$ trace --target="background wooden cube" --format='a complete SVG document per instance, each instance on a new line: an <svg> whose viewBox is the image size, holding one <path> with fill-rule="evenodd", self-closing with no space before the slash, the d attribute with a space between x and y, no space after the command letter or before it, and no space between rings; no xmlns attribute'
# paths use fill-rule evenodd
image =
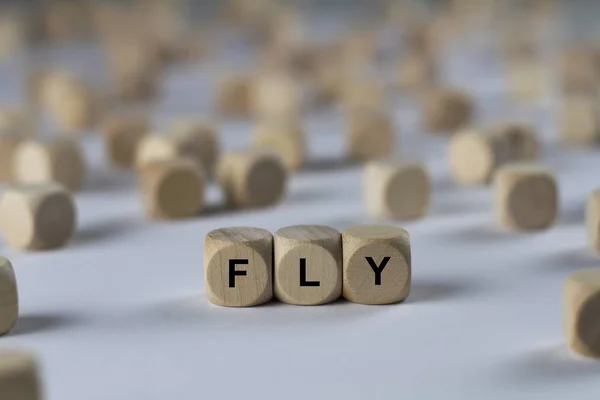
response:
<svg viewBox="0 0 600 400"><path fill-rule="evenodd" d="M65 246L72 237L75 231L77 215L75 202L72 196L61 185L54 183L23 183L9 185L0 200L0 232L8 244L15 248L23 250L40 250L57 248Z"/></svg>
<svg viewBox="0 0 600 400"><path fill-rule="evenodd" d="M495 207L498 221L501 225L510 229L527 230L539 230L548 228L554 223L558 210L558 192L554 175L546 167L533 163L512 163L504 166L497 171L494 179Z"/></svg>
<svg viewBox="0 0 600 400"><path fill-rule="evenodd" d="M137 147L142 139L148 134L150 127L150 123L146 117L139 115L114 115L107 120L103 130L106 153L110 163L114 166L120 168L131 168L135 162L135 156Z"/></svg>
<svg viewBox="0 0 600 400"><path fill-rule="evenodd" d="M567 144L577 146L592 146L600 143L600 106L597 99L592 99L585 97L570 97L565 99L560 117L559 126L559 134L562 141Z"/></svg>
<svg viewBox="0 0 600 400"><path fill-rule="evenodd" d="M220 155L220 148L218 132L216 127L211 123L189 119L182 118L172 121L168 129L168 133L173 139L177 152L181 156L188 157L199 163L203 168L208 176L212 176L218 159Z"/></svg>
<svg viewBox="0 0 600 400"><path fill-rule="evenodd" d="M295 171L299 169L304 164L306 157L306 140L305 133L301 124L296 120L268 120L257 125L255 132L255 143L257 148L273 151L279 155L288 170Z"/></svg>
<svg viewBox="0 0 600 400"><path fill-rule="evenodd" d="M39 375L39 366L35 356L27 351L12 349L0 350L0 393L3 399L9 400L42 400L43 396L43 391Z"/></svg>
<svg viewBox="0 0 600 400"><path fill-rule="evenodd" d="M233 227L214 230L207 235L205 241L204 264L205 292L209 301L218 305L232 307L246 307L258 305L268 302L273 296L273 237L270 232L263 229L248 227Z"/></svg>
<svg viewBox="0 0 600 400"><path fill-rule="evenodd" d="M140 184L146 210L149 217L159 219L177 219L191 217L199 213L204 203L205 181L204 173L200 166L192 160L181 158L155 161L144 166L140 171Z"/></svg>
<svg viewBox="0 0 600 400"><path fill-rule="evenodd" d="M475 108L473 101L468 94L460 90L445 88L440 88L436 89L432 89L423 97L422 112L422 118L424 126L431 132L436 133L446 133L450 134L464 127L470 123L474 116Z"/></svg>
<svg viewBox="0 0 600 400"><path fill-rule="evenodd" d="M590 194L587 201L586 210L586 215L587 235L589 247L595 251L600 253L600 189L596 189Z"/></svg>
<svg viewBox="0 0 600 400"><path fill-rule="evenodd" d="M600 321L598 317L600 314L600 268L596 268L577 271L570 275L566 280L564 285L563 300L563 325L567 343L574 352L587 357L600 358L600 342L598 339L598 332L600 332Z"/></svg>
<svg viewBox="0 0 600 400"><path fill-rule="evenodd" d="M265 72L254 78L251 90L251 101L255 116L261 119L296 119L300 116L302 109L302 93L300 85L294 77L290 73L276 72Z"/></svg>
<svg viewBox="0 0 600 400"><path fill-rule="evenodd" d="M397 146L396 127L394 120L390 114L382 110L367 109L369 110L354 110L348 117L349 121L348 144L350 157L356 160L366 161L384 157L394 154Z"/></svg>
<svg viewBox="0 0 600 400"><path fill-rule="evenodd" d="M18 319L19 305L18 291L16 279L13 267L9 260L4 257L0 257L0 336L4 335L11 331Z"/></svg>
<svg viewBox="0 0 600 400"><path fill-rule="evenodd" d="M13 130L5 129L0 128L0 181L9 181L13 180L15 176L14 171L14 162L13 160L16 149L22 143L24 139L23 135L19 134Z"/></svg>
<svg viewBox="0 0 600 400"><path fill-rule="evenodd" d="M363 190L367 213L374 218L413 219L423 217L429 209L431 190L431 184L429 176L424 165L419 163L402 162L397 160L385 160L370 162L365 168L363 178Z"/></svg>
<svg viewBox="0 0 600 400"><path fill-rule="evenodd" d="M498 124L483 128L466 128L452 136L449 147L449 162L452 175L457 182L466 185L480 185L489 183L492 179L495 172L499 167L509 162L518 161L532 161L537 159L539 151L539 142L533 129L528 126L520 124Z"/></svg>
<svg viewBox="0 0 600 400"><path fill-rule="evenodd" d="M341 296L342 286L342 257L341 234L333 228L313 225L301 225L282 228L274 234L274 292L277 299L286 303L298 305L316 305L325 304L336 300Z"/></svg>
<svg viewBox="0 0 600 400"><path fill-rule="evenodd" d="M410 238L408 232L401 227L380 225L351 227L342 233L343 249L343 294L346 299L353 302L363 304L389 304L402 301L409 295L411 286L411 253Z"/></svg>
<svg viewBox="0 0 600 400"><path fill-rule="evenodd" d="M258 150L230 152L220 160L217 175L217 179L224 191L227 203L235 207L248 208L263 207L275 204L281 200L285 193L288 179L286 169L280 157L271 152Z"/></svg>
<svg viewBox="0 0 600 400"><path fill-rule="evenodd" d="M216 98L216 105L221 114L225 116L236 117L247 117L251 115L253 110L252 99L252 77L243 75L232 75L221 80L217 89Z"/></svg>
<svg viewBox="0 0 600 400"><path fill-rule="evenodd" d="M78 143L67 138L57 138L46 140L28 140L20 144L15 150L13 161L14 177L16 181L28 183L45 182L50 182L54 181L59 183L69 190L77 190L83 185L86 173L86 165L83 152Z"/></svg>

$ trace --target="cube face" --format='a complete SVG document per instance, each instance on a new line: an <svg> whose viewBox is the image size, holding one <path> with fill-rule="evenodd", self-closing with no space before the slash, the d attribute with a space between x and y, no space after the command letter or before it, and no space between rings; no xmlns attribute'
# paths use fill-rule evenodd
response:
<svg viewBox="0 0 600 400"><path fill-rule="evenodd" d="M13 328L17 321L19 308L17 284L12 264L5 257L0 257L0 336L8 333Z"/></svg>
<svg viewBox="0 0 600 400"><path fill-rule="evenodd" d="M404 229L397 227L373 226L351 227L343 233L343 294L346 299L353 302L364 304L389 304L402 301L410 294L411 280L411 257L409 237Z"/></svg>
<svg viewBox="0 0 600 400"><path fill-rule="evenodd" d="M270 300L273 295L272 279L273 247L273 237L269 232L261 229L241 227L243 228L225 228L213 231L207 235L205 243L205 287L208 299L214 304L231 307L247 307L262 304Z"/></svg>
<svg viewBox="0 0 600 400"><path fill-rule="evenodd" d="M5 399L18 400L41 400L43 395L39 379L38 366L34 356L24 351L12 350L5 350L0 352L0 392Z"/></svg>
<svg viewBox="0 0 600 400"><path fill-rule="evenodd" d="M570 99L565 102L563 108L560 129L561 138L563 142L573 145L578 146L592 145L600 141L600 120L598 116L600 111L596 105L595 101L587 99Z"/></svg>
<svg viewBox="0 0 600 400"><path fill-rule="evenodd" d="M289 304L304 305L318 305L328 303L340 298L342 289L342 273L341 234L336 230L327 226L305 225L301 225L283 228L277 231L274 238L275 274L274 280L275 296L280 300Z"/></svg>
<svg viewBox="0 0 600 400"><path fill-rule="evenodd" d="M111 163L115 166L121 168L129 168L133 166L135 161L135 155L136 149L143 137L148 133L149 125L145 118L120 117L109 121L105 129L105 142L108 156Z"/></svg>
<svg viewBox="0 0 600 400"><path fill-rule="evenodd" d="M61 191L47 194L40 199L34 213L36 239L34 247L41 249L46 249L63 247L72 238L75 231L76 223L76 210L73 198L65 192Z"/></svg>
<svg viewBox="0 0 600 400"><path fill-rule="evenodd" d="M565 282L563 300L563 323L566 340L570 348L575 352L581 355L589 357L600 358L600 269L595 268L578 271L569 276Z"/></svg>
<svg viewBox="0 0 600 400"><path fill-rule="evenodd" d="M449 148L449 160L452 173L457 182L466 185L479 185L489 182L493 174L496 162L492 143L486 139L483 132L467 130L456 134L452 139Z"/></svg>
<svg viewBox="0 0 600 400"><path fill-rule="evenodd" d="M579 348L579 352L593 357L600 358L600 289L594 295L590 296L581 306L575 318L574 336L577 337L576 344Z"/></svg>
<svg viewBox="0 0 600 400"><path fill-rule="evenodd" d="M377 111L357 111L356 114L351 116L349 130L349 148L350 156L354 159L364 161L385 157L394 153L396 149L396 131L395 126L390 116L383 112Z"/></svg>
<svg viewBox="0 0 600 400"><path fill-rule="evenodd" d="M441 89L433 92L426 96L423 112L424 124L431 131L435 133L444 132L451 133L463 127L469 123L472 118L474 111L474 107L469 96L465 93L451 89Z"/></svg>

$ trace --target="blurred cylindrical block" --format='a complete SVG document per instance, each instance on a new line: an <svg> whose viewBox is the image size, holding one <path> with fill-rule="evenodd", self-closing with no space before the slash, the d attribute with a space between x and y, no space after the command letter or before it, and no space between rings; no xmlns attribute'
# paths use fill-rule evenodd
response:
<svg viewBox="0 0 600 400"><path fill-rule="evenodd" d="M43 396L43 391L39 375L39 368L38 363L34 355L26 351L14 349L5 349L0 352L0 393L3 399L10 400L42 400Z"/></svg>
<svg viewBox="0 0 600 400"><path fill-rule="evenodd" d="M433 89L424 96L422 107L422 120L424 125L430 132L437 133L446 133L451 134L468 124L474 116L475 108L473 101L469 95L462 91L453 89L441 88L439 89Z"/></svg>
<svg viewBox="0 0 600 400"><path fill-rule="evenodd" d="M299 121L295 120L269 120L259 124L256 128L255 133L255 143L258 148L272 151L278 154L289 171L296 171L304 164L306 157L306 139L304 130Z"/></svg>
<svg viewBox="0 0 600 400"><path fill-rule="evenodd" d="M16 279L13 267L10 261L4 257L0 257L0 336L4 335L11 331L18 319L19 305L18 291Z"/></svg>
<svg viewBox="0 0 600 400"><path fill-rule="evenodd" d="M388 113L382 110L372 109L364 109L351 112L348 116L348 144L350 157L357 160L364 161L385 157L394 154L397 147L396 126L392 116Z"/></svg>
<svg viewBox="0 0 600 400"><path fill-rule="evenodd" d="M134 165L136 150L140 142L148 133L150 128L150 124L147 117L140 115L115 115L110 117L105 123L103 129L106 153L110 163L114 166L120 168L130 168Z"/></svg>

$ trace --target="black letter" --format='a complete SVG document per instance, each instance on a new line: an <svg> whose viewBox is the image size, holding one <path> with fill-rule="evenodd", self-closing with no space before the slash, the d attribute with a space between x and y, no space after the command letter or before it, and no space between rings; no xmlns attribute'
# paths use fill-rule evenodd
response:
<svg viewBox="0 0 600 400"><path fill-rule="evenodd" d="M319 281L307 281L306 278L306 259L301 257L300 262L300 286L304 286L315 287L321 286Z"/></svg>
<svg viewBox="0 0 600 400"><path fill-rule="evenodd" d="M374 272L375 274L375 285L381 285L381 274L384 269L389 261L391 257L384 257L380 265L381 266L377 266L374 261L372 257L366 257L366 259L368 263Z"/></svg>
<svg viewBox="0 0 600 400"><path fill-rule="evenodd" d="M238 271L234 268L238 264L242 265L246 265L250 262L246 259L233 259L229 260L229 287L234 289L235 285L235 276L245 276L247 275L247 271Z"/></svg>

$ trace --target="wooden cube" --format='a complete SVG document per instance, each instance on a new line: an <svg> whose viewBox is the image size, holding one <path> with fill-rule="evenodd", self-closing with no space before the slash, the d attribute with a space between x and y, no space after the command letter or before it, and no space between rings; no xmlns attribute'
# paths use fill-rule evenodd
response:
<svg viewBox="0 0 600 400"><path fill-rule="evenodd" d="M434 62L430 58L423 54L419 53L411 53L403 56L400 61L397 68L397 81L398 87L402 90L418 94L428 88L436 82L437 78L437 73Z"/></svg>
<svg viewBox="0 0 600 400"><path fill-rule="evenodd" d="M567 95L583 96L597 99L599 92L599 81L600 75L597 66L597 56L595 50L584 47L572 47L565 50L559 61L559 79L563 93Z"/></svg>
<svg viewBox="0 0 600 400"><path fill-rule="evenodd" d="M216 100L217 108L223 116L237 117L247 117L251 115L253 109L252 100L252 77L241 75L234 75L222 79L217 89Z"/></svg>
<svg viewBox="0 0 600 400"><path fill-rule="evenodd" d="M499 167L509 162L518 161L532 161L538 158L539 150L539 141L535 132L531 127L521 124L509 123L507 124L498 124L483 128L469 128L461 130L451 138L449 149L449 164L454 179L461 184L468 185L480 185L490 183L495 172Z"/></svg>
<svg viewBox="0 0 600 400"><path fill-rule="evenodd" d="M424 96L422 107L422 118L425 128L434 133L453 133L459 129L468 125L474 116L474 106L473 101L467 93L458 90L445 88L441 88L432 90Z"/></svg>
<svg viewBox="0 0 600 400"><path fill-rule="evenodd" d="M267 120L274 119L296 119L300 116L302 109L302 95L300 86L291 74L278 72L268 72L255 77L251 89L251 103L255 114L258 118Z"/></svg>
<svg viewBox="0 0 600 400"><path fill-rule="evenodd" d="M10 261L4 257L0 257L0 336L4 335L11 331L18 319L18 312L19 306L17 285L13 267Z"/></svg>
<svg viewBox="0 0 600 400"><path fill-rule="evenodd" d="M296 171L305 163L307 150L305 133L300 123L296 120L269 120L259 124L256 128L255 133L255 143L257 148L270 150L276 153L280 156L288 170Z"/></svg>
<svg viewBox="0 0 600 400"><path fill-rule="evenodd" d="M6 108L4 109L0 109L0 131L8 131L12 132L16 135L27 137L32 136L35 132L35 122L31 116L26 111L17 109Z"/></svg>
<svg viewBox="0 0 600 400"><path fill-rule="evenodd" d="M224 191L227 202L231 206L243 208L250 208L263 207L275 204L281 200L285 194L287 183L287 174L286 169L280 157L269 151L253 150L251 151L239 151L226 154L219 162L217 178Z"/></svg>
<svg viewBox="0 0 600 400"><path fill-rule="evenodd" d="M178 219L191 217L199 213L204 203L204 197L205 177L202 168L194 161L183 158L173 158L173 159L153 161L140 169L140 179L141 189L147 214L150 218L161 219Z"/></svg>
<svg viewBox="0 0 600 400"><path fill-rule="evenodd" d="M531 102L540 100L544 96L548 82L545 72L546 65L542 64L542 61L530 58L526 58L517 60L511 64L509 72L509 82L510 92L515 99L524 102Z"/></svg>
<svg viewBox="0 0 600 400"><path fill-rule="evenodd" d="M596 189L590 194L587 201L586 210L586 214L587 234L589 247L595 251L600 253L600 189Z"/></svg>
<svg viewBox="0 0 600 400"><path fill-rule="evenodd" d="M233 227L213 230L205 238L204 267L205 289L208 300L217 305L233 307L248 307L262 304L271 300L273 296L273 263L273 237L270 232L263 229L248 227Z"/></svg>
<svg viewBox="0 0 600 400"><path fill-rule="evenodd" d="M84 184L86 170L86 166L83 152L77 142L64 138L56 138L43 141L39 140L29 140L22 143L15 149L13 170L17 181L27 183L56 181L69 190L77 190Z"/></svg>
<svg viewBox="0 0 600 400"><path fill-rule="evenodd" d="M338 299L342 292L342 258L341 233L331 227L312 225L283 227L274 234L274 289L275 297L285 303L300 305L319 305L329 303Z"/></svg>
<svg viewBox="0 0 600 400"><path fill-rule="evenodd" d="M374 218L386 218L406 220L421 218L427 214L429 207L431 191L431 184L429 176L424 165L420 163L403 162L395 160L384 160L370 162L365 168L363 182L363 189L365 202L368 214Z"/></svg>
<svg viewBox="0 0 600 400"><path fill-rule="evenodd" d="M75 230L77 216L74 198L59 184L45 182L47 183L22 183L9 185L0 200L0 232L8 244L15 248L23 250L41 250L57 248L65 246L72 237Z"/></svg>
<svg viewBox="0 0 600 400"><path fill-rule="evenodd" d="M150 128L150 124L147 117L139 115L114 115L107 120L103 130L106 153L110 163L117 168L131 168L135 162L135 156L138 145L148 133Z"/></svg>
<svg viewBox="0 0 600 400"><path fill-rule="evenodd" d="M411 286L411 253L410 238L408 232L401 227L393 226L379 226L375 225L351 227L342 233L343 251L343 295L347 300L357 303L374 305L395 303L402 301L409 295Z"/></svg>
<svg viewBox="0 0 600 400"><path fill-rule="evenodd" d="M382 110L375 110L371 109L352 112L349 116L348 144L350 157L356 160L365 161L386 157L395 153L397 145L395 122L390 114Z"/></svg>
<svg viewBox="0 0 600 400"><path fill-rule="evenodd" d="M511 163L504 166L497 171L494 178L495 206L498 222L506 228L520 230L541 230L550 227L556 219L558 207L558 197L556 181L553 174L543 166L533 163Z"/></svg>
<svg viewBox="0 0 600 400"><path fill-rule="evenodd" d="M564 285L563 300L563 326L567 344L574 352L587 357L600 358L600 342L598 339L598 333L600 329L600 268L592 268L578 271L570 275L566 280Z"/></svg>
<svg viewBox="0 0 600 400"><path fill-rule="evenodd" d="M597 100L586 97L577 96L568 98L564 102L562 110L559 132L561 140L568 145L581 146L596 145L600 143L600 108Z"/></svg>
<svg viewBox="0 0 600 400"><path fill-rule="evenodd" d="M0 393L2 399L11 400L41 400L43 396L42 386L40 382L38 363L34 355L23 350L11 349L5 349L0 351Z"/></svg>
<svg viewBox="0 0 600 400"><path fill-rule="evenodd" d="M16 149L23 141L24 137L13 130L5 129L0 128L0 181L11 181L14 177L14 162L13 160Z"/></svg>
<svg viewBox="0 0 600 400"><path fill-rule="evenodd" d="M387 102L385 88L382 82L375 79L351 77L345 77L345 82L341 92L341 101L343 106L350 114L355 110L370 109L382 109L386 107Z"/></svg>

